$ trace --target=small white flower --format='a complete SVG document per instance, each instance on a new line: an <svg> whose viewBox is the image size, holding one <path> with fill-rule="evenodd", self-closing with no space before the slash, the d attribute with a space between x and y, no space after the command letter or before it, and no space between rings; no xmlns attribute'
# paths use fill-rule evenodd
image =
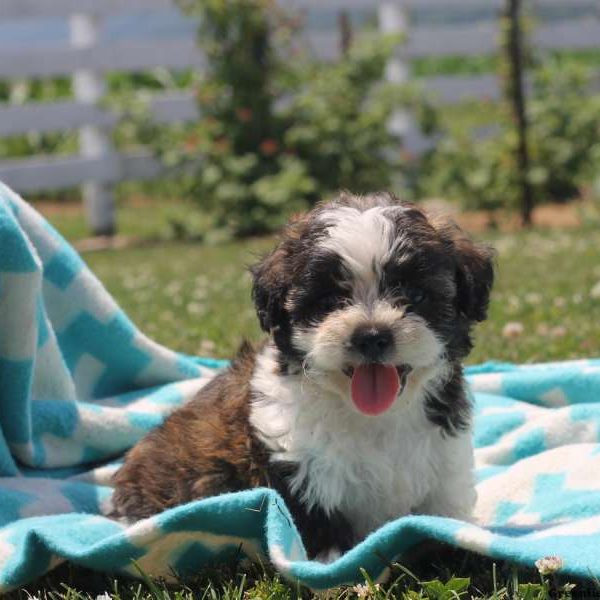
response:
<svg viewBox="0 0 600 600"><path fill-rule="evenodd" d="M376 592L380 591L381 587L379 583L374 584L371 588L367 583L363 584L358 584L353 586L352 590L357 594L358 598L367 598L371 595L373 591Z"/></svg>
<svg viewBox="0 0 600 600"><path fill-rule="evenodd" d="M367 584L355 584L357 585L353 586L352 590L357 594L358 598L365 598L368 596L369 592L369 588Z"/></svg>
<svg viewBox="0 0 600 600"><path fill-rule="evenodd" d="M567 333L567 328L564 326L556 326L550 331L550 335L556 338L563 337L568 334Z"/></svg>
<svg viewBox="0 0 600 600"><path fill-rule="evenodd" d="M527 293L525 297L525 301L530 304L535 305L540 304L542 300L542 295L538 293L534 292L532 293Z"/></svg>
<svg viewBox="0 0 600 600"><path fill-rule="evenodd" d="M536 567L541 575L549 575L554 573L560 570L563 566L563 562L561 558L557 556L549 556L539 559L535 563Z"/></svg>
<svg viewBox="0 0 600 600"><path fill-rule="evenodd" d="M111 600L111 595L107 592L105 592L105 593L97 595L95 600Z"/></svg>
<svg viewBox="0 0 600 600"><path fill-rule="evenodd" d="M187 312L191 315L199 315L203 313L205 309L205 305L203 303L199 302L190 302L187 306Z"/></svg>
<svg viewBox="0 0 600 600"><path fill-rule="evenodd" d="M201 341L200 346L200 352L203 353L210 353L214 351L216 347L216 345L214 341L205 339Z"/></svg>
<svg viewBox="0 0 600 600"><path fill-rule="evenodd" d="M561 296L559 296L555 298L554 299L553 303L555 307L560 308L564 308L567 304L567 299Z"/></svg>
<svg viewBox="0 0 600 600"><path fill-rule="evenodd" d="M536 331L538 335L545 336L549 335L550 331L549 325L545 323L541 323L537 326Z"/></svg>
<svg viewBox="0 0 600 600"><path fill-rule="evenodd" d="M518 308L521 306L521 302L519 298L519 297L513 295L508 297L508 304L509 304L511 308Z"/></svg>
<svg viewBox="0 0 600 600"><path fill-rule="evenodd" d="M181 292L182 288L182 287L181 283L177 281L173 281L166 286L165 291L169 296L177 295Z"/></svg>
<svg viewBox="0 0 600 600"><path fill-rule="evenodd" d="M599 280L592 288L590 292L590 296L594 299L600 299L600 282Z"/></svg>
<svg viewBox="0 0 600 600"><path fill-rule="evenodd" d="M524 327L522 323L518 322L507 322L503 328L502 333L502 337L510 339L516 338L522 335L524 331Z"/></svg>

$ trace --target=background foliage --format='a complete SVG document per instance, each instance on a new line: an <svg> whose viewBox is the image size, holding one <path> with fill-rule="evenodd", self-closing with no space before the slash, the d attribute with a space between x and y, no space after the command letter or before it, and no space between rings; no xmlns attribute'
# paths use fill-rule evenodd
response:
<svg viewBox="0 0 600 600"><path fill-rule="evenodd" d="M491 211L513 209L516 204L515 133L505 104L494 100L464 102L439 108L415 87L400 89L383 83L385 64L396 41L373 36L370 43L355 43L341 63L319 64L303 52L303 24L299 16L280 11L273 0L179 0L185 10L201 18L198 39L208 59L207 72L172 72L161 68L134 74L107 73L107 101L125 108L133 117L119 124L114 131L115 146L120 149L150 145L165 163L175 168L176 177L149 183L127 183L120 186L120 198L151 196L164 200L164 231L177 237L203 237L197 233L217 227L221 233L245 236L276 230L290 214L343 187L358 191L388 187L417 199L434 196L454 200L464 208ZM531 83L528 109L532 163L529 175L538 203L600 195L599 94L590 94L592 68L600 59L599 50L571 51L537 55L530 50L528 58ZM148 120L143 100L151 91L194 89L202 117L197 123L161 127ZM77 131L29 134L0 139L0 159L39 154L70 154L77 151ZM429 75L506 73L506 63L497 56L423 58L412 61L413 80ZM57 79L0 81L0 102L18 103L51 101L73 97L69 80ZM432 149L421 157L407 157L386 126L393 111L407 106L425 132L434 133ZM76 189L40 194L44 199L80 199ZM525 30L530 34L535 31L535 23L527 18ZM181 197L192 201L181 210ZM484 139L473 131L487 129Z"/></svg>
<svg viewBox="0 0 600 600"><path fill-rule="evenodd" d="M209 0L182 0L181 5L190 13L200 17L199 42L206 52L208 67L199 80L196 96L201 117L196 123L167 128L154 126L146 117L142 124L143 136L165 163L176 169L180 195L192 198L213 216L215 225L239 237L268 233L280 227L293 212L306 208L322 197L344 188L359 192L393 186L394 175L401 172L397 138L389 131L388 124L394 110L415 101L414 93L384 83L385 66L397 39L381 39L354 45L340 62L329 64L316 63L300 52L298 40L300 20L280 11L271 0L235 0L226 3Z"/></svg>
<svg viewBox="0 0 600 600"><path fill-rule="evenodd" d="M530 71L531 89L528 102L529 144L531 163L528 177L534 191L536 203L556 201L563 202L578 198L586 191L598 189L598 174L600 170L600 94L590 94L592 71L584 65L554 57L548 57L537 61ZM495 211L502 208L514 209L518 193L518 183L516 163L516 133L505 106L498 114L497 126L486 139L477 140L469 130L447 131L437 146L423 161L416 194L441 196L461 201L463 208Z"/></svg>

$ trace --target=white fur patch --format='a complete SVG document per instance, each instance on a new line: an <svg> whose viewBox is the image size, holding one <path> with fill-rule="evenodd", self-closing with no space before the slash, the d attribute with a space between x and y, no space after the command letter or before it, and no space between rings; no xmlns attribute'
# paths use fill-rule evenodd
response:
<svg viewBox="0 0 600 600"><path fill-rule="evenodd" d="M317 216L328 228L316 251L328 250L339 256L349 275L344 283L351 292L349 302L311 324L294 327L291 344L305 356L300 373L280 375L275 347L267 346L258 357L251 384L253 395L250 419L260 438L272 451L271 460L296 463L297 469L289 483L292 493L299 494L308 508L317 505L329 513L339 510L348 518L360 539L389 520L411 513L423 513L465 518L471 513L475 499L473 476L473 453L469 431L453 437L445 435L427 419L425 411L426 393L437 391L448 376L445 347L424 318L393 304L381 289L382 269L400 251L411 243L410 235L399 236L391 217L398 207L376 207L365 210L337 206ZM357 352L352 341L353 335L362 328L376 326L392 333L394 339L380 361L397 366L408 365L412 368L404 388L389 410L377 417L361 414L352 400L351 379L343 372L364 360Z"/></svg>
<svg viewBox="0 0 600 600"><path fill-rule="evenodd" d="M415 314L406 314L403 307L393 305L385 295L380 286L383 266L392 260L401 247L410 243L409 239L398 235L391 217L398 207L380 206L363 211L350 207L337 207L324 211L318 218L327 225L327 234L320 243L319 247L337 253L350 275L346 284L351 287L352 299L350 303L328 315L320 322L310 327L294 329L293 344L307 355L305 367L308 376L316 372L340 370L357 359L352 357L351 338L356 331L363 326L376 325L392 332L394 340L393 349L384 359L386 363L397 365L408 364L414 369L432 367L440 362L444 353L444 347L423 318Z"/></svg>
<svg viewBox="0 0 600 600"><path fill-rule="evenodd" d="M355 208L347 207L337 207L323 213L319 218L328 224L328 236L321 242L321 246L338 254L353 277L353 289L355 300L368 304L376 300L381 267L388 260L395 245L393 224L386 215L391 209L387 207L375 207L362 212Z"/></svg>
<svg viewBox="0 0 600 600"><path fill-rule="evenodd" d="M423 388L421 383L405 390L407 400L395 403L390 410L378 417L368 417L353 410L348 394L343 393L343 385L350 386L347 379L342 373L331 373L313 378L309 375L279 375L274 350L270 345L259 356L251 385L254 397L250 419L262 441L273 451L272 460L297 462L298 470L291 482L292 492L301 493L308 506L319 505L327 511L341 510L350 520L360 538L389 520L411 513L428 512L427 507L435 507L436 514L463 517L470 512L474 499L472 475L472 451L469 433L454 438L446 437L426 419L422 398Z"/></svg>
<svg viewBox="0 0 600 600"><path fill-rule="evenodd" d="M430 367L439 363L443 355L444 347L431 330L423 318L414 314L405 315L403 311L395 308L383 300L379 300L373 303L370 310L361 303L352 305L332 313L316 326L295 330L293 337L293 345L307 354L305 369L312 371L331 371L340 370L351 361L349 350L349 342L354 332L362 326L374 323L389 328L394 336L393 349L386 358L386 363L398 365L408 364L415 369Z"/></svg>

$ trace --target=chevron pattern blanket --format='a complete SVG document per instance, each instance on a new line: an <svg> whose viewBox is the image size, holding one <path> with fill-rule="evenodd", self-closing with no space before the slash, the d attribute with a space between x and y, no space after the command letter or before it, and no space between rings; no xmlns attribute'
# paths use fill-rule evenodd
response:
<svg viewBox="0 0 600 600"><path fill-rule="evenodd" d="M0 592L26 584L64 561L100 570L136 574L133 560L148 574L164 576L197 570L207 563L240 556L268 558L282 574L318 590L359 580L362 567L375 578L384 577L387 565L424 539L433 538L487 555L529 565L547 554L561 557L564 571L579 576L600 575L600 360L522 366L487 364L468 370L476 408L475 440L479 498L475 524L428 516L408 516L389 523L330 565L309 561L285 504L273 490L260 489L193 502L127 527L106 517L111 495L110 481L123 453L177 405L189 399L224 363L184 356L160 346L139 332L67 242L25 202L0 183Z"/></svg>

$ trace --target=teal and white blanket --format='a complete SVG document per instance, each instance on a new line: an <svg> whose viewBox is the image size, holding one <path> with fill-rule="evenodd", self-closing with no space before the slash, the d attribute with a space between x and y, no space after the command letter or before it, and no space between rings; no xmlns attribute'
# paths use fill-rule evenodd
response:
<svg viewBox="0 0 600 600"><path fill-rule="evenodd" d="M493 557L530 565L547 554L561 557L566 574L600 576L600 360L521 366L489 364L469 369L469 381L475 394L476 414L475 439L479 498L475 525L439 517L411 516L392 521L334 563L308 562L292 520L280 497L268 488L195 501L129 527L103 516L110 505L110 480L123 452L163 419L171 409L192 397L221 364L216 361L190 358L163 348L144 336L128 319L74 251L31 207L0 183L0 591L26 584L64 561L100 570L136 574L133 560L148 574L169 577L175 572L190 574L208 563L242 556L268 558L280 572L317 590L361 579L361 566L375 578L383 577L388 564L425 538L434 538Z"/></svg>

